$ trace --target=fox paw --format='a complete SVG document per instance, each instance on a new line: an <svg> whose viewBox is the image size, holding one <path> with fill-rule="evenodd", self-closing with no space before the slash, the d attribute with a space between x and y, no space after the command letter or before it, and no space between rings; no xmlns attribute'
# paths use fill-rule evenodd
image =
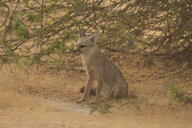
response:
<svg viewBox="0 0 192 128"><path fill-rule="evenodd" d="M79 104L85 101L84 99L80 99L75 102L78 104Z"/></svg>
<svg viewBox="0 0 192 128"><path fill-rule="evenodd" d="M98 104L98 102L94 101L92 101L91 100L90 105L97 106Z"/></svg>

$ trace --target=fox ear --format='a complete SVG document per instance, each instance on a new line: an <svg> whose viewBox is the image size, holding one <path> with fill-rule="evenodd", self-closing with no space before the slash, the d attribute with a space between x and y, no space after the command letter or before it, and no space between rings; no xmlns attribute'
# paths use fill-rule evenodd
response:
<svg viewBox="0 0 192 128"><path fill-rule="evenodd" d="M84 37L85 35L85 30L81 29L80 31L79 29L79 33L80 37Z"/></svg>
<svg viewBox="0 0 192 128"><path fill-rule="evenodd" d="M92 34L90 38L92 42L96 42L98 40L99 34L98 33L94 33L93 36Z"/></svg>

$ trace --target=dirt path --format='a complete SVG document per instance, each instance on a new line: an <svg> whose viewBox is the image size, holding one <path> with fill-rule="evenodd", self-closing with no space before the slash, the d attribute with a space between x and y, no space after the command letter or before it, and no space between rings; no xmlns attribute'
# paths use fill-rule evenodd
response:
<svg viewBox="0 0 192 128"><path fill-rule="evenodd" d="M78 89L84 84L83 82L84 78L73 79L69 78L64 75L53 75L37 73L31 73L28 77L22 71L16 71L16 76L12 73L5 70L0 73L1 77L0 82L0 128L192 128L192 110L191 106L183 106L176 104L171 104L163 91L161 82L156 82L140 83L130 84L130 86L139 98L124 100L113 100L107 103L114 105L111 113L103 114L97 113L90 114L91 108L85 104L75 104L74 101L80 95ZM66 97L63 100L62 97ZM122 105L123 103L127 104Z"/></svg>
<svg viewBox="0 0 192 128"><path fill-rule="evenodd" d="M47 100L41 100L42 106L38 108L26 110L16 109L7 110L3 112L0 112L1 116L0 117L0 128L43 128L41 127L50 128L191 128L192 124L191 120L186 113L182 112L174 113L171 115L162 111L163 114L158 115L157 113L152 111L146 112L139 111L137 112L132 112L128 110L121 111L108 114L89 114L89 108L85 106L71 104Z"/></svg>

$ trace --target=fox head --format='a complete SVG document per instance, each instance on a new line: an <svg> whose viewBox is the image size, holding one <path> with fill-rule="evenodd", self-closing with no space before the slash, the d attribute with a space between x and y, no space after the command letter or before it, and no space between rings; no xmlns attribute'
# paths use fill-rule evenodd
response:
<svg viewBox="0 0 192 128"><path fill-rule="evenodd" d="M98 38L98 34L86 35L85 36L85 32L81 30L79 34L80 34L80 36L77 42L75 52L77 52L81 54L85 54L95 50L97 50L97 46L96 42Z"/></svg>

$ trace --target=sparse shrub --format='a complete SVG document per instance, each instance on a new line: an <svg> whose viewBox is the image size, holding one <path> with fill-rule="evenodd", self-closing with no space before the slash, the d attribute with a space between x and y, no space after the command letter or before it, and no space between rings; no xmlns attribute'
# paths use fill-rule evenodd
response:
<svg viewBox="0 0 192 128"><path fill-rule="evenodd" d="M191 32L192 26L191 19L192 21L192 13L191 9L192 5L192 0L182 0L178 1L174 0L144 0L146 1L136 0L131 1L127 0L57 0L46 0L40 2L36 2L33 0L14 1L0 0L0 11L1 15L0 20L0 62L5 63L18 63L22 57L29 61L27 64L35 64L42 60L42 58L50 55L51 54L61 54L71 52L73 51L73 45L77 37L77 31L82 28L87 30L88 32L99 31L101 35L98 41L101 47L111 52L130 52L130 50L154 53L159 53L156 55L165 55L170 58L174 58L180 62L183 67L191 68L192 48L191 42L192 36ZM147 62L147 66L151 66ZM18 61L11 61L16 59ZM12 53L11 55L6 52Z"/></svg>
<svg viewBox="0 0 192 128"><path fill-rule="evenodd" d="M169 85L165 85L165 88L168 96L174 98L172 99L176 100L180 102L183 102L185 104L192 104L192 94L190 93L185 92L182 90L183 89L177 86Z"/></svg>
<svg viewBox="0 0 192 128"><path fill-rule="evenodd" d="M91 109L90 113L96 112L96 111L102 114L111 113L111 108L113 108L113 105L108 104L105 104L96 106L91 106L90 105Z"/></svg>

